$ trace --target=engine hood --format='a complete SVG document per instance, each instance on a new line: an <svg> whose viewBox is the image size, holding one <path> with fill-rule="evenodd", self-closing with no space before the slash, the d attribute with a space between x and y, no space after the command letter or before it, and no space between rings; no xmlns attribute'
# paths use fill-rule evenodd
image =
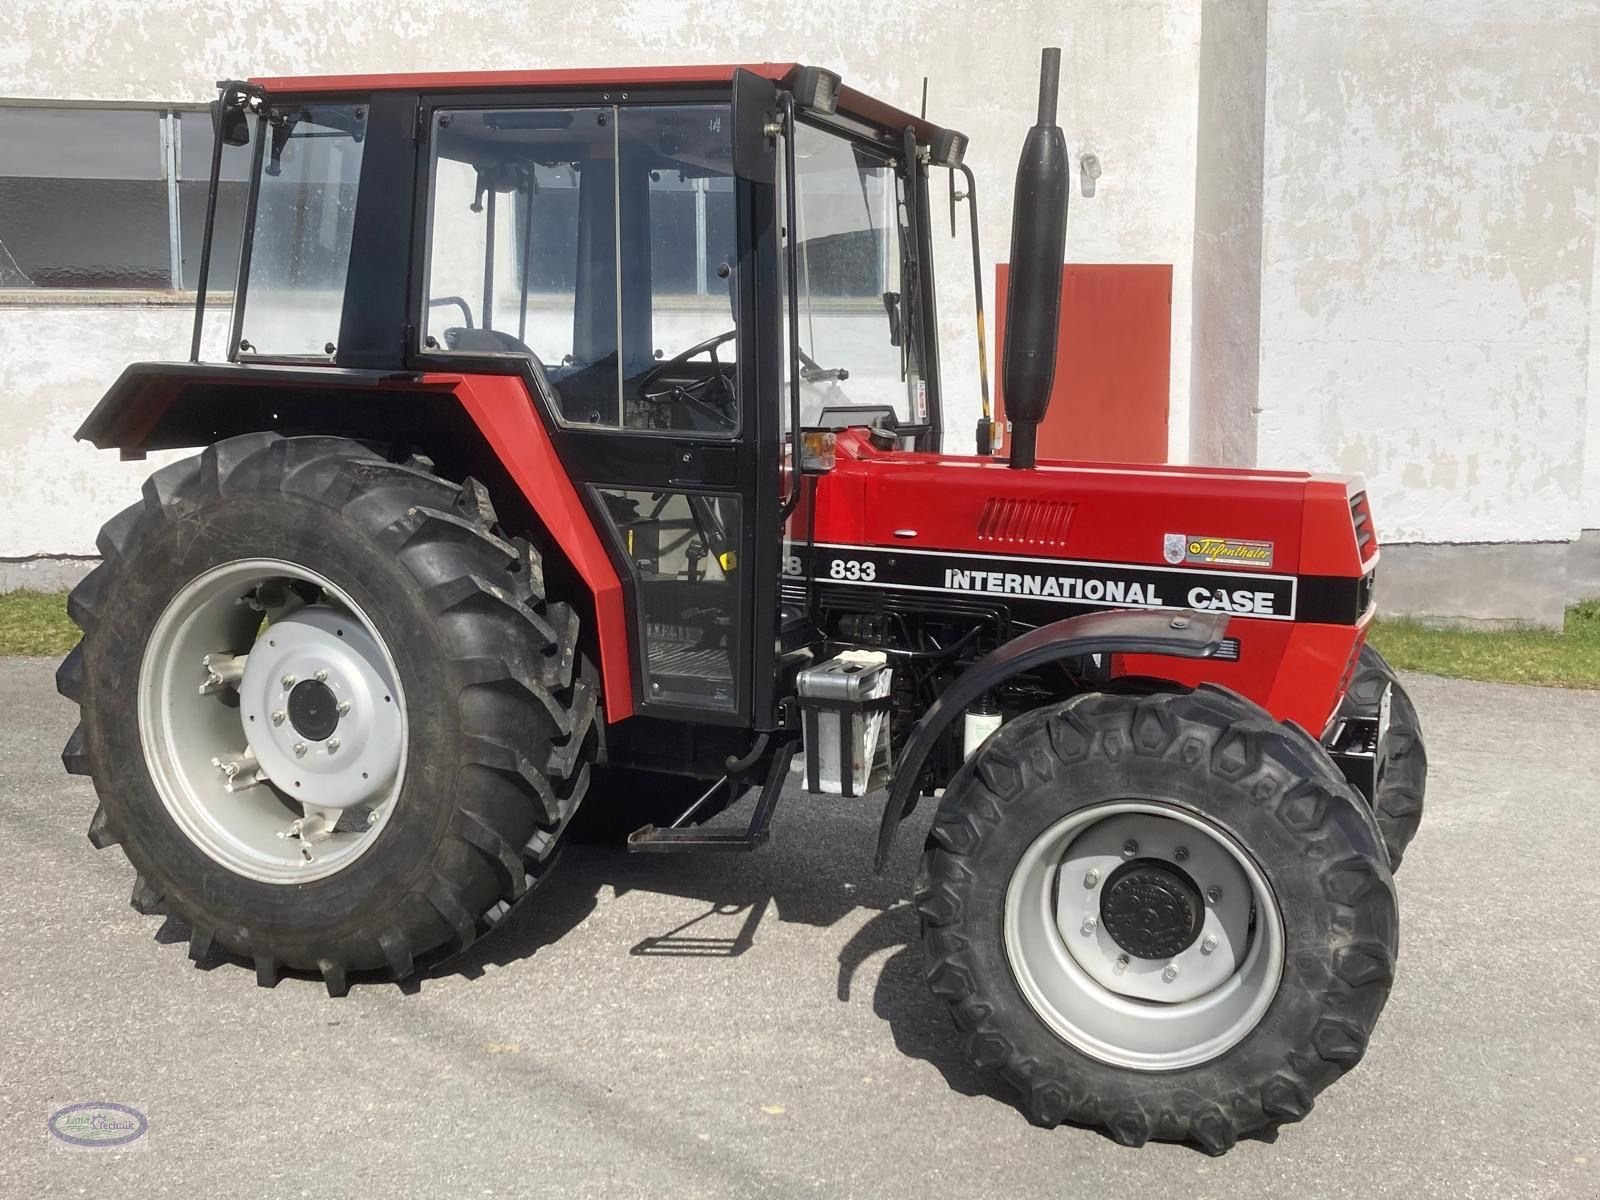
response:
<svg viewBox="0 0 1600 1200"><path fill-rule="evenodd" d="M1247 469L1041 461L1035 471L1010 471L1001 458L877 450L859 430L839 433L835 469L817 479L813 536L816 543L917 551L945 551L1020 561L1141 565L1174 572L1194 570L1216 575L1361 577L1371 571L1379 554L1361 481L1357 478Z"/></svg>

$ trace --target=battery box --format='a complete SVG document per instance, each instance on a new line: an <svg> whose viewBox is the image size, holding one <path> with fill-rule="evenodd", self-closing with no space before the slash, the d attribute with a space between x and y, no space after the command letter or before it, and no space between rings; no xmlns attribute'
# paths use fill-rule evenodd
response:
<svg viewBox="0 0 1600 1200"><path fill-rule="evenodd" d="M882 785L889 772L889 739L887 729L892 673L883 651L847 651L799 673L797 684L804 736L806 789L812 793L857 797Z"/></svg>

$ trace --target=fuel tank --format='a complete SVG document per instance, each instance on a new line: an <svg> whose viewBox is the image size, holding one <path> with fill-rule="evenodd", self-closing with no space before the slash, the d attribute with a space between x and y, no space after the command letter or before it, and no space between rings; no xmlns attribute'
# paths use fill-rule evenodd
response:
<svg viewBox="0 0 1600 1200"><path fill-rule="evenodd" d="M1002 459L879 449L858 429L838 433L834 469L818 478L812 498L810 553L789 558L790 575L811 575L823 606L948 607L952 600L1001 613L1018 630L1100 608L1223 610L1230 615L1229 637L1220 658L1195 662L1118 657L1113 673L1160 676L1191 685L1209 681L1234 688L1284 718L1319 732L1338 706L1373 611L1378 545L1362 482L1355 478L1248 469L1039 461L1037 471L1009 470Z"/></svg>

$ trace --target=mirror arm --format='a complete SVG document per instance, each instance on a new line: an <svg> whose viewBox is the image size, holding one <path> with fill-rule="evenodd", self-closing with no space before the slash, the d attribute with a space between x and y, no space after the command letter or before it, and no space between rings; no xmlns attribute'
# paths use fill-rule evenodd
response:
<svg viewBox="0 0 1600 1200"><path fill-rule="evenodd" d="M969 205L977 347L981 394L981 413L976 432L976 448L979 455L991 455L993 446L993 425L986 345L986 330L978 206L975 177L970 167L962 163L952 169L951 181L952 191L952 235L954 231L954 171L959 170L964 175L966 182L965 198Z"/></svg>
<svg viewBox="0 0 1600 1200"><path fill-rule="evenodd" d="M190 357L191 363L199 361L213 240L223 146L222 130L229 101L237 97L242 108L246 97L260 99L265 95L260 87L241 81L228 80L219 83L219 98L213 102L215 108L213 148L210 165L206 211L202 239L201 254L197 277L197 296ZM181 287L181 279L173 281L175 289Z"/></svg>
<svg viewBox="0 0 1600 1200"><path fill-rule="evenodd" d="M798 506L802 492L804 470L802 454L798 299L797 204L797 178L794 139L794 99L791 93L783 92L779 96L784 142L784 177L785 209L783 218L788 235L784 246L789 345L790 419L792 446L791 487L779 511L780 525L788 520Z"/></svg>

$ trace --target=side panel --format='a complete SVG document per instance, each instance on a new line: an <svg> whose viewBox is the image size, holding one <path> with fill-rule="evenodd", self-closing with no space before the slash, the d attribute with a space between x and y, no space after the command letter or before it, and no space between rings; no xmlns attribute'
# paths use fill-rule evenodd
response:
<svg viewBox="0 0 1600 1200"><path fill-rule="evenodd" d="M1210 682L1235 690L1269 711L1280 720L1293 721L1315 735L1320 734L1342 698L1351 665L1364 641L1365 626L1278 623L1239 618L1229 624L1229 640L1237 639L1241 661L1233 662L1220 658L1197 662L1140 654L1116 655L1111 669L1114 675L1154 676L1190 687Z"/></svg>
<svg viewBox="0 0 1600 1200"><path fill-rule="evenodd" d="M424 377L428 384L449 386L592 592L598 628L605 716L610 723L633 715L628 626L621 582L606 550L564 468L519 376L473 376L430 374Z"/></svg>

